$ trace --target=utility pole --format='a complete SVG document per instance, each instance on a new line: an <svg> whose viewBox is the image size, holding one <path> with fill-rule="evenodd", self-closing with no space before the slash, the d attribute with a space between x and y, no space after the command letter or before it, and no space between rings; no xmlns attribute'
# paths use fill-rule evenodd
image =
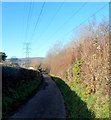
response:
<svg viewBox="0 0 111 120"><path fill-rule="evenodd" d="M26 58L25 67L28 68L30 63L29 56L31 47L30 49L30 43L28 41L26 44L25 42L25 46L24 50L25 48Z"/></svg>

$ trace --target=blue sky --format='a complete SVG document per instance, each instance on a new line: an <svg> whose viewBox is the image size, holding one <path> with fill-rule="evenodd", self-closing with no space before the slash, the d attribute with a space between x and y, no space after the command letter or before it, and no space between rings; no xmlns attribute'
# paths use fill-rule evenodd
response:
<svg viewBox="0 0 111 120"><path fill-rule="evenodd" d="M69 42L71 37L75 35L73 31L68 34L65 33L67 33L80 24L90 16L92 15L101 8L107 4L108 3L102 2L98 2L100 3L94 2L85 3L81 2L63 2L65 3L57 2L51 2L53 3L47 2L45 3L41 16L38 22L38 24L35 30L34 35L33 33L36 22L40 13L41 7L42 9L43 2L32 2L34 3L26 2L4 2L6 3L2 3L2 31L3 35L2 46L2 51L3 51L7 54L9 58L15 56L19 58L25 57L25 46L24 42L29 42L31 43L30 48L30 57L45 57L48 51L53 45L59 41L60 41L64 44L68 43ZM106 6L98 12L96 13L95 17L98 22L102 20L103 16L108 17L109 15L109 6ZM80 8L81 8L77 14L70 19L68 19ZM93 19L92 17L86 21L85 24L92 20ZM67 21L66 23L64 22Z"/></svg>

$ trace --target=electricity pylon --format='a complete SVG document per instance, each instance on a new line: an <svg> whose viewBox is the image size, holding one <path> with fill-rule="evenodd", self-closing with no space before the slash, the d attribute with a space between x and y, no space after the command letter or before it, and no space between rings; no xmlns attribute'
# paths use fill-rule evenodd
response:
<svg viewBox="0 0 111 120"><path fill-rule="evenodd" d="M29 56L31 47L30 49L30 43L28 41L26 44L25 42L25 46L24 50L25 48L26 58L25 67L28 68L30 63Z"/></svg>

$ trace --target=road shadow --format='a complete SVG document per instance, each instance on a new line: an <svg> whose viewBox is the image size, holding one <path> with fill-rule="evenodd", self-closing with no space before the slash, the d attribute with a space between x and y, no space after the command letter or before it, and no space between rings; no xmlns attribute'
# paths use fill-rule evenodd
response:
<svg viewBox="0 0 111 120"><path fill-rule="evenodd" d="M95 118L94 112L93 114L89 109L88 111L87 104L83 101L82 101L80 97L73 91L72 91L68 85L61 79L57 77L52 77L52 78L56 83L60 90L63 96L66 107L67 113L67 118L83 118L81 119L86 118Z"/></svg>

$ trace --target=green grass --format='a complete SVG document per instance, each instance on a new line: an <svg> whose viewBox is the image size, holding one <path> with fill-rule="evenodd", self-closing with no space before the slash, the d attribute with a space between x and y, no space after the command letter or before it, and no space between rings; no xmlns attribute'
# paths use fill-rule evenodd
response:
<svg viewBox="0 0 111 120"><path fill-rule="evenodd" d="M24 101L28 99L32 94L34 90L36 90L41 82L41 78L40 77L36 77L35 80L31 80L20 85L15 89L10 88L8 91L9 94L3 94L2 99L3 103L2 101L2 108L3 108L2 112L3 116L5 116L9 114L15 110L22 104L24 103Z"/></svg>
<svg viewBox="0 0 111 120"><path fill-rule="evenodd" d="M109 107L108 100L104 101L99 101L97 100L101 100L100 94L95 94L85 95L85 86L81 86L75 82L76 83L70 83L66 82L59 78L51 75L52 79L54 79L56 83L60 89L60 90L62 93L66 106L66 108L68 112L68 118L109 118Z"/></svg>
<svg viewBox="0 0 111 120"><path fill-rule="evenodd" d="M70 86L61 79L53 76L51 76L53 80L54 79L56 83L60 89L60 90L62 93L66 106L66 108L68 112L68 118L93 118L96 116L92 113L94 112L92 112L87 108L87 104L80 98L74 90L72 90Z"/></svg>

